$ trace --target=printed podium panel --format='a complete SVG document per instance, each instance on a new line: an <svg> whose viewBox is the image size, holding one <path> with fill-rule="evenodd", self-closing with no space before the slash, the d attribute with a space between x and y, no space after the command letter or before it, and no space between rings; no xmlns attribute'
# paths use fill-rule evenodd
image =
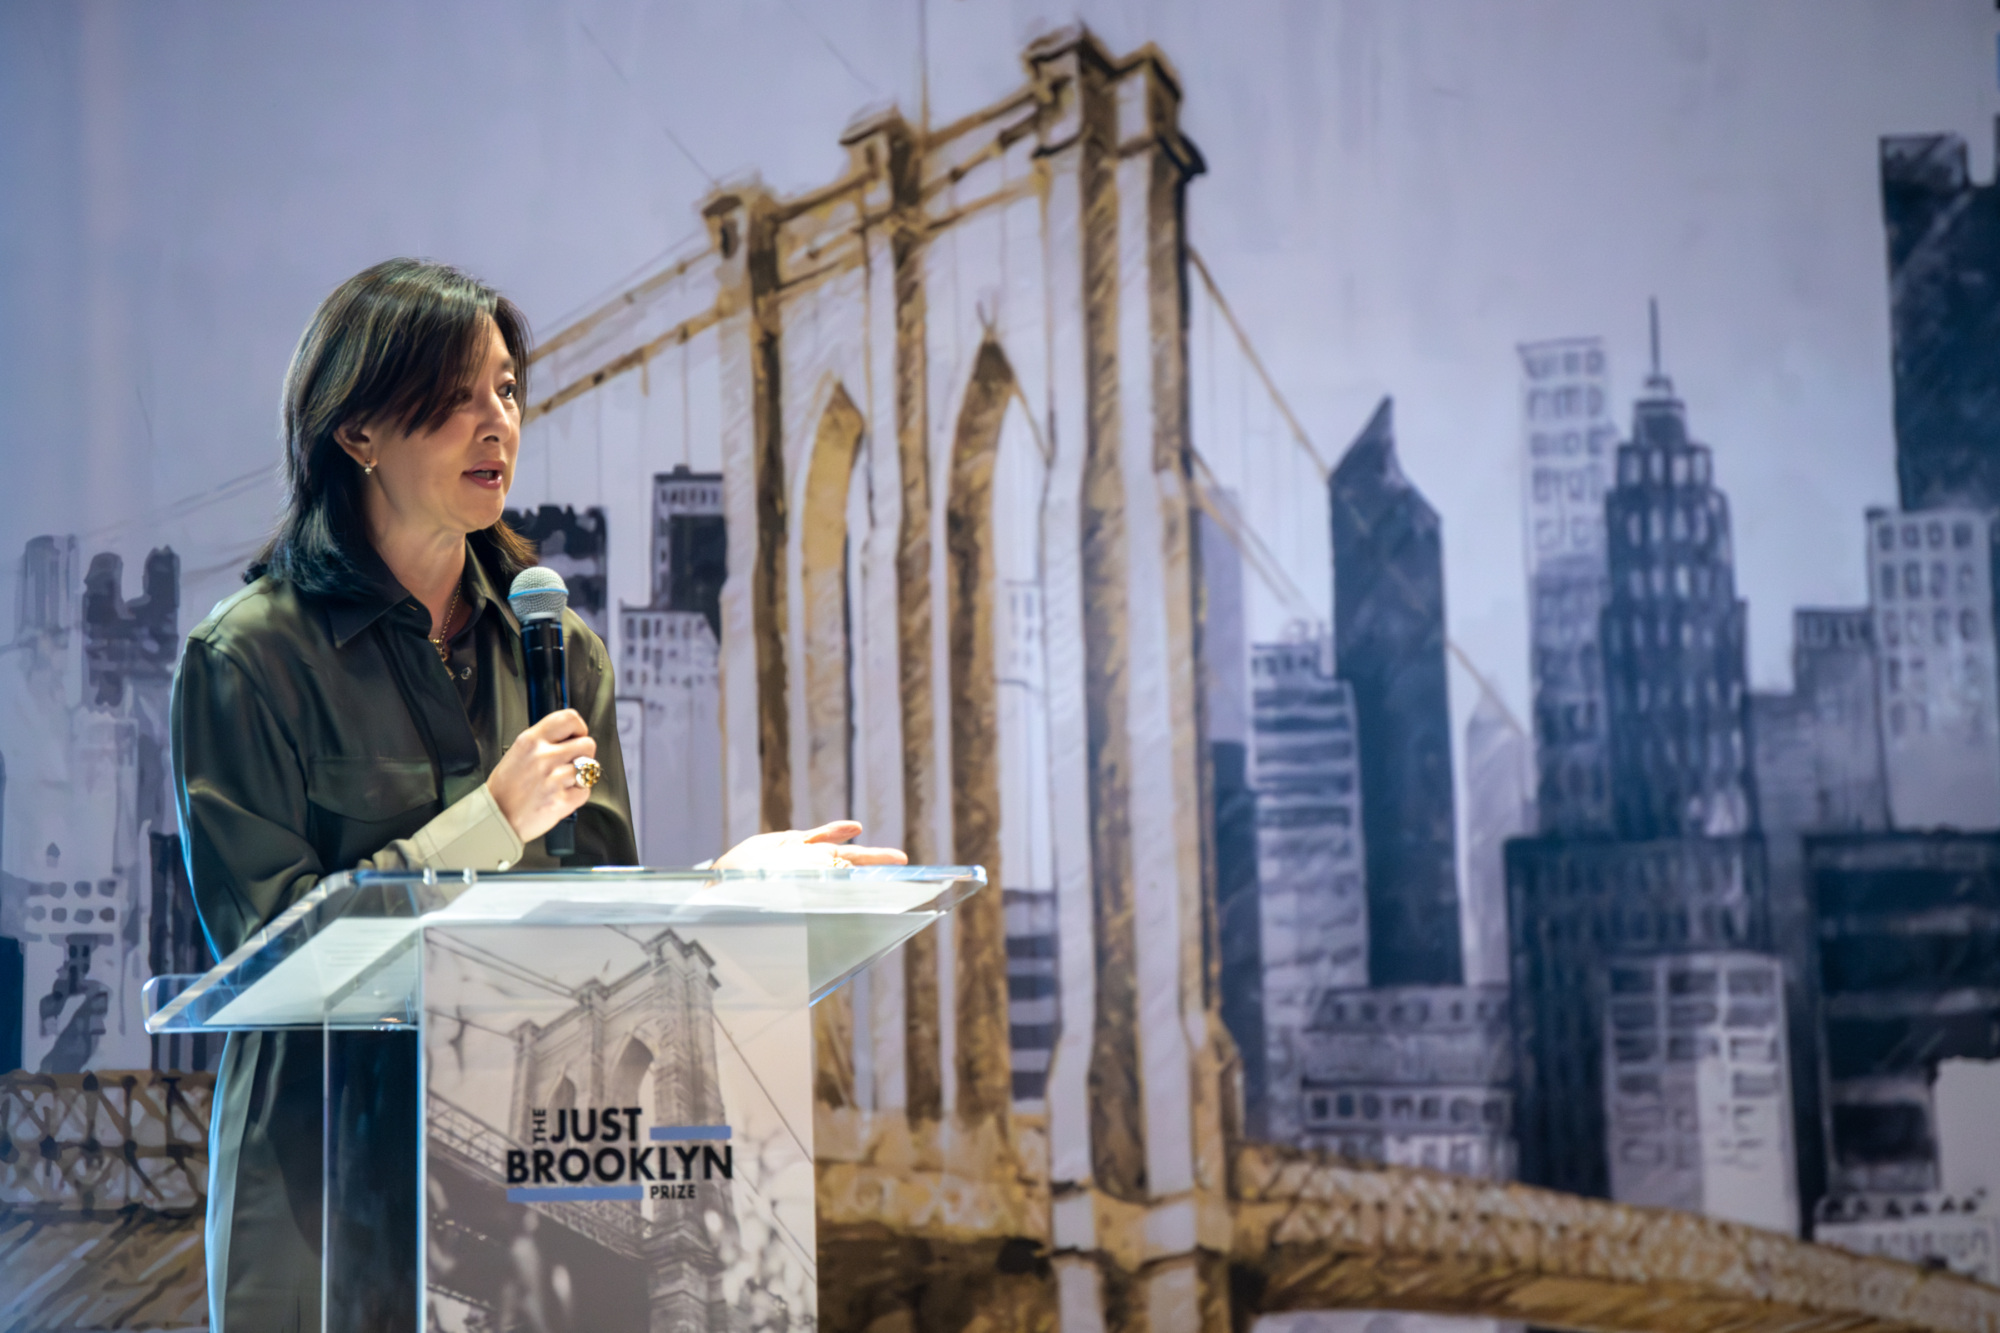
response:
<svg viewBox="0 0 2000 1333"><path fill-rule="evenodd" d="M815 1314L812 1062L805 927L791 922L651 928L616 925L434 925L425 931L422 962L424 1129L423 1153L425 1329L445 1333L514 1329L724 1330L770 1326L773 1313L811 1324Z"/></svg>
<svg viewBox="0 0 2000 1333"><path fill-rule="evenodd" d="M811 1005L870 962L942 919L986 882L979 867L875 867L830 872L609 870L520 873L359 872L323 880L206 975L156 977L146 989L150 1033L292 1030L322 1063L324 1187L319 1190L322 1333L414 1327L433 1333L676 1333L811 1326L816 1318Z"/></svg>

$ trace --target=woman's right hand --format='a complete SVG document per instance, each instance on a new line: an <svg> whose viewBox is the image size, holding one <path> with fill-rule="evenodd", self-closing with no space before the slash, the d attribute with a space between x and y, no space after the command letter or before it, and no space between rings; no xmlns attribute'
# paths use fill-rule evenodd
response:
<svg viewBox="0 0 2000 1333"><path fill-rule="evenodd" d="M595 756L596 745L579 713L571 708L552 713L519 734L490 774L485 786L523 844L540 837L587 802L591 789L576 781L575 759Z"/></svg>

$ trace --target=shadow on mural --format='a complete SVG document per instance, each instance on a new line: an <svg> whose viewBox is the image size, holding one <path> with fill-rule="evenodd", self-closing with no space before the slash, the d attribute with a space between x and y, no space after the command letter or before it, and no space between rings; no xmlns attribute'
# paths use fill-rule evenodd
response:
<svg viewBox="0 0 2000 1333"><path fill-rule="evenodd" d="M1204 460L1188 331L1199 307L1237 331L1223 354L1262 370L1183 230L1183 193L1203 171L1167 57L1061 31L1030 45L1017 93L927 134L887 111L845 129L846 173L798 197L721 187L700 205L708 239L542 341L528 445L625 432L636 457L671 457L649 421L713 433L720 473L663 465L617 483L651 490L649 585L608 582L606 512L562 499L517 515L611 647L644 859L684 865L756 830L855 816L920 862L985 864L996 888L816 1009L821 1319L835 1328L1227 1328L1264 1314L1391 1329L1370 1308L1587 1327L1992 1327L2000 1285L1992 1107L2000 1055L2000 368L2000 191L1972 184L1956 137L1881 140L1901 507L1851 516L1868 604L1796 609L1793 693L1752 690L1730 520L1701 417L1671 378L1672 293L1654 315L1651 366L1636 402L1616 402L1599 331L1520 329L1518 417L1491 426L1523 459L1533 711L1516 718L1446 636L1442 522L1400 466L1388 400L1335 459L1277 440L1321 485L1335 596L1282 642L1248 641L1245 580L1297 601L1288 573ZM79 1110L125 1089L127 1137L204 1152L193 1100L216 1050L144 1037L136 993L148 975L202 969L163 764L166 694L182 630L174 552L155 551L130 597L117 559L53 535L28 546L0 677L7 704L0 937L0 1065L11 1069L0 1150L0 1268L96 1226L139 1255L103 1281L148 1284L177 1263L184 1312L198 1308L199 1170L178 1193L105 1195L113 1134ZM68 1287L0 1298L0 1326L99 1327ZM1467 810L1454 809L1451 689L1481 692L1459 745ZM1466 950L1484 939L1508 980L1467 982ZM1925 1264L1896 1269L1789 1237Z"/></svg>

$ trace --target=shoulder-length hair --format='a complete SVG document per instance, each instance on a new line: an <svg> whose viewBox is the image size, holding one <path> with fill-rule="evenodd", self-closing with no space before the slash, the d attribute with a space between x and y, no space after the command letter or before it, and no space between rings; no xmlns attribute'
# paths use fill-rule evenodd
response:
<svg viewBox="0 0 2000 1333"><path fill-rule="evenodd" d="M244 573L246 583L266 574L309 595L352 598L373 591L361 497L361 466L339 445L335 434L343 425L386 422L408 432L437 428L466 400L484 361L489 318L498 329L514 361L519 397L526 398L529 334L524 315L510 300L458 268L401 257L375 265L342 283L320 304L299 341L284 382L281 414L287 500L275 532ZM504 581L536 562L534 545L501 522L470 536L475 547L494 557Z"/></svg>

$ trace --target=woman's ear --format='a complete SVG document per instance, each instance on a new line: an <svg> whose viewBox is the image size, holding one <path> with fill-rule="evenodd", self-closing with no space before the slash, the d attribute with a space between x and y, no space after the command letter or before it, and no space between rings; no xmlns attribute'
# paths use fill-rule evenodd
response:
<svg viewBox="0 0 2000 1333"><path fill-rule="evenodd" d="M341 448L358 464L364 467L372 467L376 462L374 445L365 429L353 422L347 422L337 427L334 432L334 438Z"/></svg>

